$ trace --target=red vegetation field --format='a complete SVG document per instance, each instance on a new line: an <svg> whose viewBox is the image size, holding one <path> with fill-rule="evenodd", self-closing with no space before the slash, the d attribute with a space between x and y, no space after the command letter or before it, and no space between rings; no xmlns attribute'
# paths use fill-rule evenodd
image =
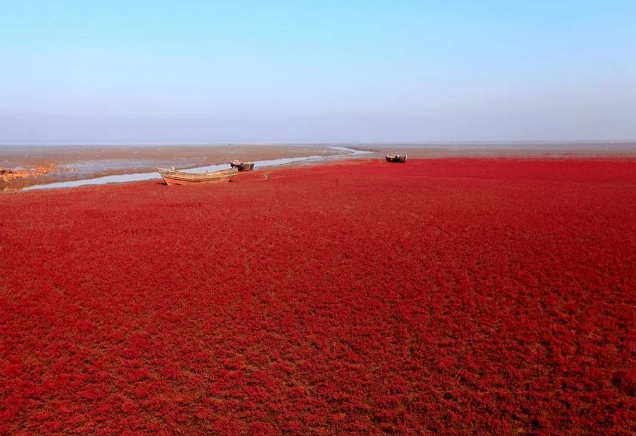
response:
<svg viewBox="0 0 636 436"><path fill-rule="evenodd" d="M404 165L374 161L280 170L239 175L234 183L172 188L152 183L0 195L0 434L226 434L231 435L320 434L627 434L636 430L636 161L580 160L441 159L410 161Z"/></svg>

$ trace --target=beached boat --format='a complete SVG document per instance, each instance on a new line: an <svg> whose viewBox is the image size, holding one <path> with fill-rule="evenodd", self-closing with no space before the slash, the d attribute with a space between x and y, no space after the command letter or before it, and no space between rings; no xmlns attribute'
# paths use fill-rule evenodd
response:
<svg viewBox="0 0 636 436"><path fill-rule="evenodd" d="M189 173L173 169L157 168L157 170L165 181L167 185L178 185L198 183L213 182L227 180L229 179L238 173L238 169L235 167L214 172L196 173Z"/></svg>
<svg viewBox="0 0 636 436"><path fill-rule="evenodd" d="M401 163L405 163L407 159L407 155L406 154L404 155L386 155L386 161L388 162Z"/></svg>
<svg viewBox="0 0 636 436"><path fill-rule="evenodd" d="M233 160L229 162L232 168L237 168L239 172L240 171L249 171L253 170L254 166L254 162L244 162L237 160Z"/></svg>

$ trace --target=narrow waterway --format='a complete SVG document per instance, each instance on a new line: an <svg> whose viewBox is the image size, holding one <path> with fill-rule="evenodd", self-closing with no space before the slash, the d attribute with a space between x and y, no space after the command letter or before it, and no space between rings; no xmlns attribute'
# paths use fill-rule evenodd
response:
<svg viewBox="0 0 636 436"><path fill-rule="evenodd" d="M89 185L101 185L115 183L122 183L160 179L160 177L157 171L149 172L106 176L94 178L44 184L34 185L24 188L25 190L71 188ZM330 148L342 152L342 154L327 156L312 156L255 161L255 170L281 166L298 163L307 163L327 161L346 158L368 154L372 154L373 152L338 146L331 146ZM209 171L211 172L229 168L229 164L223 164L219 165L213 165L194 168L188 168L187 171L195 173Z"/></svg>

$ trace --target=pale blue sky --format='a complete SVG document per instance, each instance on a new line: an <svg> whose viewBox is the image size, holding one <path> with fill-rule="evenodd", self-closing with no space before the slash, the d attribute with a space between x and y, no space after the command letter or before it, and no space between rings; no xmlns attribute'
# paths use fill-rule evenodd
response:
<svg viewBox="0 0 636 436"><path fill-rule="evenodd" d="M269 141L290 142L388 142L395 141L636 139L636 0L433 1L369 0L244 1L164 0L142 1L0 0L0 143L227 142Z"/></svg>

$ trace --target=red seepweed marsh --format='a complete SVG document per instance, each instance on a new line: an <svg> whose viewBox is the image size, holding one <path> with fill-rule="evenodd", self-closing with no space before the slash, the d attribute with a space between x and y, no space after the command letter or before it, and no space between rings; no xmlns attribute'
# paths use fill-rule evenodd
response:
<svg viewBox="0 0 636 436"><path fill-rule="evenodd" d="M235 434L427 434L563 434L619 434L634 431L636 376L636 160L626 159L466 159L414 159L403 165L366 161L247 173L237 176L234 183L171 188L155 182L1 195L0 225L0 434L144 433Z"/></svg>

